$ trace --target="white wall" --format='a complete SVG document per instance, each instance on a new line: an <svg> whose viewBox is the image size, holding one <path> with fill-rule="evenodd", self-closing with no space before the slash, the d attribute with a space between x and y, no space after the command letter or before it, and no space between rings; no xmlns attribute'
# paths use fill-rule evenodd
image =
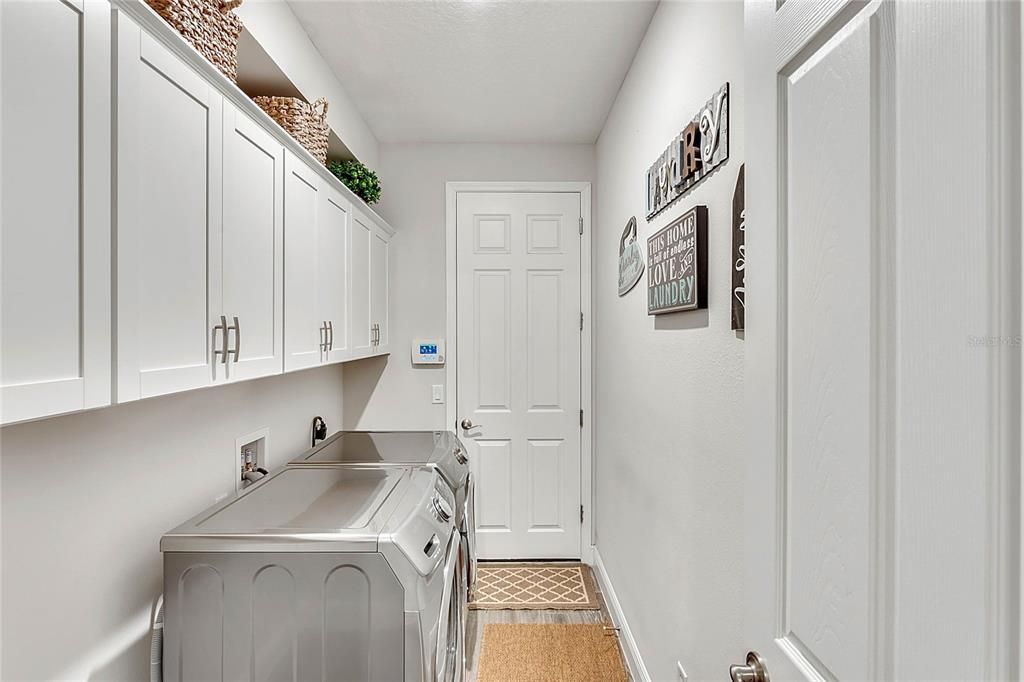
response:
<svg viewBox="0 0 1024 682"><path fill-rule="evenodd" d="M311 102L320 97L328 98L328 122L351 152L362 162L371 168L376 168L379 160L378 141L331 68L316 49L298 20L286 3L281 0L249 0L236 9L246 28L274 61L288 76L305 98Z"/></svg>
<svg viewBox="0 0 1024 682"><path fill-rule="evenodd" d="M728 665L745 654L741 637L742 546L743 414L743 339L730 330L731 196L743 157L742 8L741 2L663 2L655 15L599 139L595 283L596 318L595 427L597 545L652 679L676 680L675 662L679 659L693 680L724 678ZM624 298L617 297L618 239L629 217L636 215L642 240L698 203L709 206L709 310L648 317L646 313L646 277ZM645 218L645 171L671 140L724 81L731 82L730 161L649 224Z"/></svg>
<svg viewBox="0 0 1024 682"><path fill-rule="evenodd" d="M151 607L162 588L162 563L158 545L161 534L212 504L220 496L234 490L235 438L267 426L270 430L268 464L275 467L307 447L312 416L320 413L333 431L341 426L342 406L339 365L228 386L200 390L0 429L0 508L3 566L3 680L148 680L148 629Z"/></svg>
<svg viewBox="0 0 1024 682"><path fill-rule="evenodd" d="M445 277L445 183L451 181L594 181L594 145L558 144L517 145L507 144L385 144L381 146L380 171L382 187L381 215L399 229L392 247L391 276L392 325L391 334L394 350L390 358L370 359L345 366L346 427L352 428L445 428L445 405L431 405L431 384L445 384L445 368L415 368L411 365L409 345L414 337L445 337L446 306Z"/></svg>

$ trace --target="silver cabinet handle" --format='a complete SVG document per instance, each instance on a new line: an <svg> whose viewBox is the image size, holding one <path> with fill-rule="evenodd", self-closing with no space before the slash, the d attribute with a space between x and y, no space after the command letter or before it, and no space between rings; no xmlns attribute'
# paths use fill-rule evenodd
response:
<svg viewBox="0 0 1024 682"><path fill-rule="evenodd" d="M333 321L327 321L328 336L328 349L329 351L333 350Z"/></svg>
<svg viewBox="0 0 1024 682"><path fill-rule="evenodd" d="M216 357L220 355L222 364L227 364L228 360L228 329L226 315L220 315L220 324L213 327L214 361L216 362ZM222 332L222 336L221 349L217 349L217 342L216 338L218 329Z"/></svg>
<svg viewBox="0 0 1024 682"><path fill-rule="evenodd" d="M240 324L237 316L233 316L233 326L227 328L225 332L225 347L227 342L227 335L230 330L234 330L235 334L235 342L233 351L226 351L234 354L234 361L236 364L239 360L240 348ZM226 355L225 357L225 362L227 362Z"/></svg>
<svg viewBox="0 0 1024 682"><path fill-rule="evenodd" d="M322 351L327 351L327 322L323 321L321 328L320 326L321 340L320 347Z"/></svg>

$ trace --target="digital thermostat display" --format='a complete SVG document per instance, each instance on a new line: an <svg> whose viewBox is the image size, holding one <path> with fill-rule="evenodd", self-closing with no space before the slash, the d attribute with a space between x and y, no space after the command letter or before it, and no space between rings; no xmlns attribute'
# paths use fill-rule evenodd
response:
<svg viewBox="0 0 1024 682"><path fill-rule="evenodd" d="M444 339L414 339L411 346L412 363L415 365L433 365L437 366L445 364L445 343Z"/></svg>

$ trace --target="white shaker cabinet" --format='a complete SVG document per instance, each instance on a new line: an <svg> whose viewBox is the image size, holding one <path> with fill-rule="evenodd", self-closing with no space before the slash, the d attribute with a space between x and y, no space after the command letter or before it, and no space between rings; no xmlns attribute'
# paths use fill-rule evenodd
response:
<svg viewBox="0 0 1024 682"><path fill-rule="evenodd" d="M359 357L388 353L389 333L389 250L392 233L357 209L353 209L351 253L351 315L350 320L352 356Z"/></svg>
<svg viewBox="0 0 1024 682"><path fill-rule="evenodd" d="M9 423L109 404L111 400L110 319L110 4L93 0L41 0L37 2L0 2L0 121L0 207L0 423Z"/></svg>
<svg viewBox="0 0 1024 682"><path fill-rule="evenodd" d="M325 182L308 166L290 153L286 153L285 192L285 370L289 371L347 359L346 311L348 306L347 250L351 208L349 203L340 193Z"/></svg>
<svg viewBox="0 0 1024 682"><path fill-rule="evenodd" d="M375 352L383 352L389 344L389 246L390 235L378 227L371 236L370 255L370 316L372 341Z"/></svg>
<svg viewBox="0 0 1024 682"><path fill-rule="evenodd" d="M284 249L283 210L284 153L283 145L229 102L225 102L223 136L223 193L222 304L219 309L224 316L222 323L233 330L229 338L221 335L221 343L230 342L227 350L222 346L216 359L224 364L228 380L241 380L282 373L283 369L283 315Z"/></svg>
<svg viewBox="0 0 1024 682"><path fill-rule="evenodd" d="M227 332L218 321L222 298L222 96L207 82L123 14L116 13L117 60L115 77L117 92L117 208L116 231L117 257L117 401L121 402L205 386L225 377L222 352Z"/></svg>

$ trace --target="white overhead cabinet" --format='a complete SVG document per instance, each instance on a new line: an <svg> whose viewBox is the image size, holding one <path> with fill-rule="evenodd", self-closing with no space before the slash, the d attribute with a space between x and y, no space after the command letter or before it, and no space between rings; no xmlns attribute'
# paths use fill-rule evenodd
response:
<svg viewBox="0 0 1024 682"><path fill-rule="evenodd" d="M225 364L228 380L240 380L281 373L284 359L283 326L284 241L283 216L284 148L282 144L228 101L224 104L223 231L222 267L223 279L221 313L226 317L220 323L236 327L226 352L222 346L218 360Z"/></svg>
<svg viewBox="0 0 1024 682"><path fill-rule="evenodd" d="M0 2L0 122L0 207L0 418L2 424L109 404L111 400L110 359L110 6L107 2L44 0L37 2Z"/></svg>
<svg viewBox="0 0 1024 682"><path fill-rule="evenodd" d="M0 422L8 423L379 354L386 351L388 240L393 232L367 208L353 229L356 198L142 3L112 4L104 0L52 0L0 2L0 48L2 52L2 231L0 235Z"/></svg>
<svg viewBox="0 0 1024 682"><path fill-rule="evenodd" d="M347 314L350 293L348 243L352 210L351 203L305 164L289 153L286 160L285 205L286 264L285 271L286 312L285 371L350 359Z"/></svg>
<svg viewBox="0 0 1024 682"><path fill-rule="evenodd" d="M369 219L362 211L354 208L351 249L352 287L350 319L352 354L359 357L381 354L388 351L389 303L388 277L389 273L389 242L392 235L391 229Z"/></svg>
<svg viewBox="0 0 1024 682"><path fill-rule="evenodd" d="M223 351L237 343L220 324L223 279L222 248L222 97L210 84L120 12L116 16L117 62L116 66L117 176L117 402L121 402L205 386L226 377Z"/></svg>

